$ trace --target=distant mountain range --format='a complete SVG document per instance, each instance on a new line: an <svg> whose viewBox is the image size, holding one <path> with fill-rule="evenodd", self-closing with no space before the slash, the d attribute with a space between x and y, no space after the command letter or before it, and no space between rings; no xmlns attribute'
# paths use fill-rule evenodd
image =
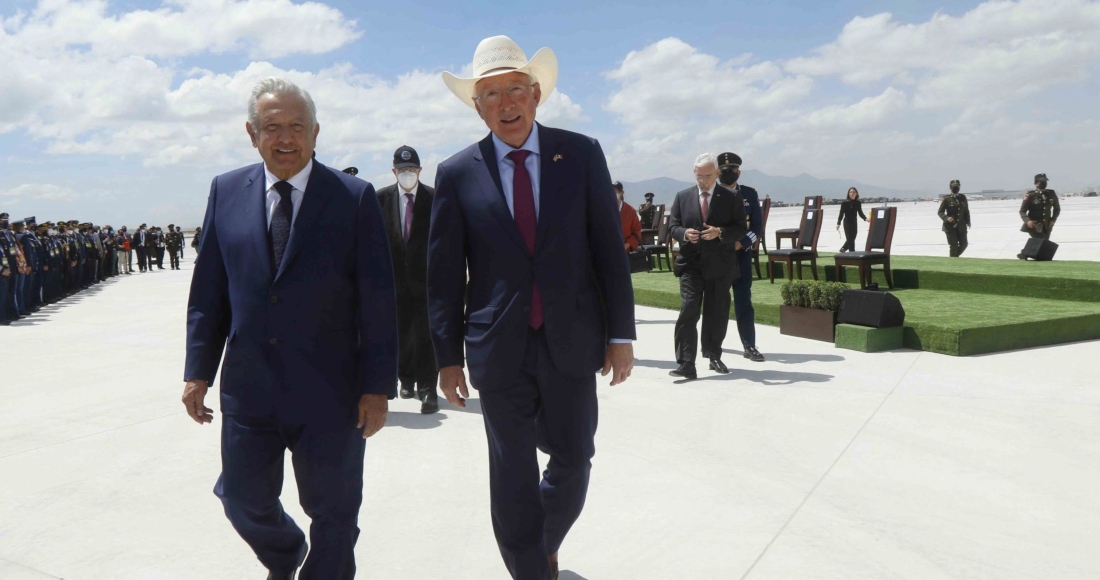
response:
<svg viewBox="0 0 1100 580"><path fill-rule="evenodd" d="M912 198L927 196L927 192L912 190L903 190L873 186L849 180L837 179L820 179L805 173L794 177L769 175L757 170L745 170L740 179L740 183L753 187L763 196L770 196L774 201L801 202L805 196L821 195L828 199L840 199L844 197L849 187L856 186L862 198L885 197ZM624 182L627 202L635 206L644 202L644 193L652 191L655 195L654 203L658 204L671 202L677 192L696 185L692 182L682 181L666 177L662 177L638 182Z"/></svg>

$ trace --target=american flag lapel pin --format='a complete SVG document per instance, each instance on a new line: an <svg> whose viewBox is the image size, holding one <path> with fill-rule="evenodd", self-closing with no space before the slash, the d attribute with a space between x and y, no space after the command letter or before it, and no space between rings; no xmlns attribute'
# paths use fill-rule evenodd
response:
<svg viewBox="0 0 1100 580"><path fill-rule="evenodd" d="M562 159L563 159L563 155L559 154L555 154L553 157L553 162L556 162Z"/></svg>

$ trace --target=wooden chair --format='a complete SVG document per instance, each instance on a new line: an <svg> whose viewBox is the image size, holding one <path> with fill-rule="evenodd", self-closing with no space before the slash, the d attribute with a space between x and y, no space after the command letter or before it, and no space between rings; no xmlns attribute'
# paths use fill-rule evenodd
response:
<svg viewBox="0 0 1100 580"><path fill-rule="evenodd" d="M652 224L642 224L642 236L641 234L642 245L656 245L660 226L664 217L666 204L661 204L656 207Z"/></svg>
<svg viewBox="0 0 1100 580"><path fill-rule="evenodd" d="M669 216L664 216L659 228L655 244L642 245L641 248L648 252L655 262L658 269L663 271L662 262L662 258L670 271L672 270L671 245L671 233L669 225ZM660 211L663 211L663 205Z"/></svg>
<svg viewBox="0 0 1100 580"><path fill-rule="evenodd" d="M896 223L897 211L896 207L878 208L871 209L868 238L864 252L849 252L835 255L834 259L839 281L846 282L845 266L855 266L859 267L860 287L865 288L872 282L872 265L877 264L882 264L885 277L889 288L893 290L892 274L890 264L890 255L893 235Z"/></svg>
<svg viewBox="0 0 1100 580"><path fill-rule="evenodd" d="M762 220L761 221L761 236L757 240L753 246L753 261L757 278L762 279L760 271L760 252L762 246L765 255L767 255L766 241L768 216L770 211L771 203L770 196L760 200Z"/></svg>
<svg viewBox="0 0 1100 580"><path fill-rule="evenodd" d="M793 245L799 238L799 228L785 228L776 230L775 234L776 238L776 249L781 248L781 239L790 239ZM822 209L823 196L805 196L802 212L802 220L808 211Z"/></svg>
<svg viewBox="0 0 1100 580"><path fill-rule="evenodd" d="M801 232L796 243L796 247L789 249L775 249L768 253L768 268L770 281L774 284L774 262L784 262L789 280L793 280L793 265L797 264L799 279L802 279L802 262L806 260L810 261L814 279L819 279L816 267L817 247L823 220L823 209L805 211L799 230Z"/></svg>

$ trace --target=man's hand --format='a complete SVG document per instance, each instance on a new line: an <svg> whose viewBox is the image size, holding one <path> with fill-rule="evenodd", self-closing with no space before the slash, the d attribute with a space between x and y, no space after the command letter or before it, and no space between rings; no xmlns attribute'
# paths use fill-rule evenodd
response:
<svg viewBox="0 0 1100 580"><path fill-rule="evenodd" d="M624 242L624 248L628 253L630 250L630 244L626 242Z"/></svg>
<svg viewBox="0 0 1100 580"><path fill-rule="evenodd" d="M197 379L188 381L186 383L182 401L190 417L199 424L209 423L213 420L212 409L205 407L204 402L209 386L207 381Z"/></svg>
<svg viewBox="0 0 1100 580"><path fill-rule="evenodd" d="M459 365L454 365L440 369L439 379L440 383L440 388L448 402L460 408L466 408L465 400L469 397L467 384L463 368Z"/></svg>
<svg viewBox="0 0 1100 580"><path fill-rule="evenodd" d="M358 408L358 423L357 428L363 428L363 438L368 438L380 431L386 422L388 414L388 400L385 394L365 394L360 397Z"/></svg>
<svg viewBox="0 0 1100 580"><path fill-rule="evenodd" d="M742 249L742 245L739 241L735 243L735 250L740 250Z"/></svg>
<svg viewBox="0 0 1100 580"><path fill-rule="evenodd" d="M1028 220L1026 224L1026 227L1033 230L1035 223L1033 220Z"/></svg>
<svg viewBox="0 0 1100 580"><path fill-rule="evenodd" d="M947 216L947 220L949 223L953 223L955 220L954 218L949 216L948 218Z"/></svg>
<svg viewBox="0 0 1100 580"><path fill-rule="evenodd" d="M704 224L707 228L700 234L703 239L708 241L718 239L721 235L721 229L717 227L711 226Z"/></svg>
<svg viewBox="0 0 1100 580"><path fill-rule="evenodd" d="M49 266L47 265L44 266L44 271L49 271Z"/></svg>
<svg viewBox="0 0 1100 580"><path fill-rule="evenodd" d="M699 239L700 235L700 231L690 228L685 231L685 238L688 242L692 243L696 243Z"/></svg>
<svg viewBox="0 0 1100 580"><path fill-rule="evenodd" d="M605 362L602 372L602 376L607 376L609 372L614 371L610 385L614 386L623 382L630 376L634 363L633 347L632 343L610 343L606 349Z"/></svg>

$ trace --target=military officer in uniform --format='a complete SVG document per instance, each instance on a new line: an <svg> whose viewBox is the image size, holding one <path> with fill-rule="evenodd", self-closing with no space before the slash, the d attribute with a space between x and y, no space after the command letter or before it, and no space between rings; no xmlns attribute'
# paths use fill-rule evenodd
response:
<svg viewBox="0 0 1100 580"><path fill-rule="evenodd" d="M645 194L645 203L638 206L638 211L642 226L643 229L653 229L655 226L653 222L657 211L657 206L653 203L654 193L649 192Z"/></svg>
<svg viewBox="0 0 1100 580"><path fill-rule="evenodd" d="M742 344L744 358L757 362L763 362L766 358L756 349L755 316L751 295L753 246L763 236L763 222L758 193L754 188L738 184L742 159L735 153L728 152L718 155L719 171L719 181L723 187L740 194L745 212L747 232L738 242L736 251L740 276L733 282L733 292L734 308L738 331Z"/></svg>
<svg viewBox="0 0 1100 580"><path fill-rule="evenodd" d="M179 270L179 252L182 245L182 236L173 224L169 224L165 240L169 254L170 260L170 268L173 270Z"/></svg>
<svg viewBox="0 0 1100 580"><path fill-rule="evenodd" d="M968 246L967 234L971 224L970 214L967 199L960 191L960 181L956 179L951 181L949 185L951 193L943 198L938 210L938 214L943 223L942 229L946 235L950 250L950 257L960 257Z"/></svg>
<svg viewBox="0 0 1100 580"><path fill-rule="evenodd" d="M429 328L427 290L426 283L428 238L432 205L435 193L433 188L419 182L418 178L421 168L417 152L412 147L402 146L395 151L392 170L397 178L397 183L378 190L377 194L389 236L397 298L397 311L399 343L399 361L398 374L401 398L418 398L421 402L421 412L427 414L438 412L437 394L438 372Z"/></svg>
<svg viewBox="0 0 1100 580"><path fill-rule="evenodd" d="M23 220L23 231L21 242L25 257L30 271L25 280L23 301L27 312L32 313L41 309L41 291L42 277L46 266L43 262L40 242L34 232L36 228L36 218L30 217Z"/></svg>
<svg viewBox="0 0 1100 580"><path fill-rule="evenodd" d="M0 325L6 326L10 325L13 319L9 312L9 305L12 301L10 287L15 275L15 268L13 254L10 250L6 231L8 214L0 212Z"/></svg>
<svg viewBox="0 0 1100 580"><path fill-rule="evenodd" d="M1035 188L1027 192L1020 209L1020 215L1023 223L1020 231L1028 233L1032 238L1049 239L1053 227L1060 214L1060 206L1056 191L1047 188L1048 179L1045 173L1035 175ZM1026 256L1022 252L1017 255L1017 259L1026 260Z"/></svg>

